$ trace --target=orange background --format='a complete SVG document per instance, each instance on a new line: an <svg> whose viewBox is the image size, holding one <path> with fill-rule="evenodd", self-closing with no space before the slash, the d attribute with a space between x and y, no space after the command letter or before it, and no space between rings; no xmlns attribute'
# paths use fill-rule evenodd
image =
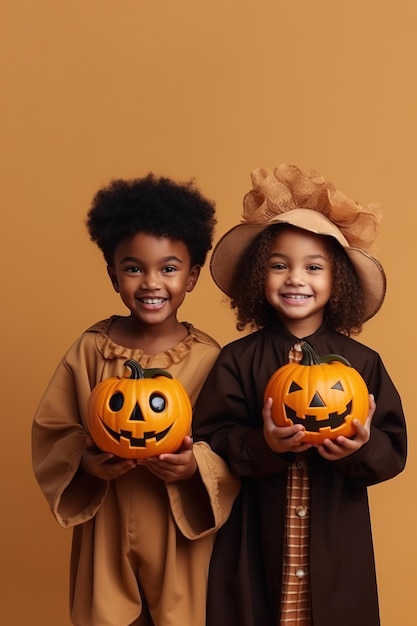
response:
<svg viewBox="0 0 417 626"><path fill-rule="evenodd" d="M94 321L125 310L112 290L99 251L89 242L83 222L94 191L113 177L143 176L150 170L183 181L195 176L198 186L218 204L217 238L240 218L242 197L250 186L249 172L258 166L273 167L284 161L320 171L347 195L363 203L378 201L385 208L378 253L388 275L389 289L384 309L366 325L360 340L379 351L402 396L409 424L410 454L406 471L396 479L370 489L383 626L415 626L416 547L414 490L416 429L412 418L415 365L415 231L417 224L412 186L417 125L415 37L417 10L411 0L327 0L284 2L280 0L141 1L79 0L3 0L1 31L1 147L2 391L2 484L0 586L2 621L9 626L68 626L67 593L70 533L57 526L31 473L30 434L33 412L58 360L75 338ZM204 268L198 287L183 306L180 318L189 320L224 343L236 337L233 315Z"/></svg>

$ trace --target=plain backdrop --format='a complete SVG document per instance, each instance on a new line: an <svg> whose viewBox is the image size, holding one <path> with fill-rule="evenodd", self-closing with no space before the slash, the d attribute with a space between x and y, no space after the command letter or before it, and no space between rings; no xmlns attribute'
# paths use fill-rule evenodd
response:
<svg viewBox="0 0 417 626"><path fill-rule="evenodd" d="M94 192L113 177L139 177L151 171L181 180L195 179L201 190L216 201L218 213L217 237L240 220L243 195L250 189L250 171L292 162L304 170L317 169L340 190L360 203L379 202L384 210L378 255L388 275L388 294L382 309L358 339L379 351L403 399L409 427L410 454L406 471L394 480L370 489L370 494L383 626L414 626L417 551L415 529L416 427L414 423L415 360L416 250L415 149L417 133L416 45L417 7L409 0L292 0L239 0L114 1L106 0L3 0L0 29L1 63L1 170L1 395L2 399L0 608L4 626L68 626L68 576L70 531L61 529L54 520L31 472L30 435L33 413L60 357L80 333L95 321L125 310L111 288L100 253L89 240L83 222ZM238 336L232 312L211 280L206 265L196 290L188 296L179 316L213 335L222 345Z"/></svg>

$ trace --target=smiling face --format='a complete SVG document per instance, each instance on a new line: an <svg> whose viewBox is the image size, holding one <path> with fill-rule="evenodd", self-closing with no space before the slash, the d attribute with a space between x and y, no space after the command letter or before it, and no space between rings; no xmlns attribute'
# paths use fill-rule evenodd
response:
<svg viewBox="0 0 417 626"><path fill-rule="evenodd" d="M319 328L323 321L326 304L330 300L332 278L331 261L324 242L321 237L300 229L283 229L277 236L271 247L267 268L264 290L266 300L275 310L279 318L291 333L299 337L304 337L312 334Z"/></svg>
<svg viewBox="0 0 417 626"><path fill-rule="evenodd" d="M186 293L192 291L197 281L201 267L197 265L191 267L190 255L186 246L182 241L174 240L164 237L158 237L144 232L140 232L123 240L115 250L113 266L107 268L115 290L119 293L122 300L131 313L139 322L150 325L168 323L176 323L177 310L184 300Z"/></svg>

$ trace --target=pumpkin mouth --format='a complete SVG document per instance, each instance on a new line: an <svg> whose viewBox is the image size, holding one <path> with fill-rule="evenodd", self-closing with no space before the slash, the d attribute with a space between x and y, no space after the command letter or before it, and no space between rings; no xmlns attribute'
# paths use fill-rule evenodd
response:
<svg viewBox="0 0 417 626"><path fill-rule="evenodd" d="M319 432L321 429L326 428L335 429L339 427L344 423L346 418L351 415L352 409L352 399L346 407L346 409L343 413L333 412L329 413L327 419L322 420L318 420L316 415L307 415L301 418L297 416L296 411L285 404L286 417L294 423L292 424L300 424L305 427L306 431L311 432Z"/></svg>
<svg viewBox="0 0 417 626"><path fill-rule="evenodd" d="M118 442L120 442L121 438L127 439L130 443L131 447L146 448L147 441L151 439L155 439L157 443L164 438L168 434L172 427L173 423L166 428L162 431L156 433L155 431L148 431L144 432L144 436L140 438L133 436L132 432L123 429L119 432L117 432L112 429L106 424L101 420L102 423L107 432Z"/></svg>

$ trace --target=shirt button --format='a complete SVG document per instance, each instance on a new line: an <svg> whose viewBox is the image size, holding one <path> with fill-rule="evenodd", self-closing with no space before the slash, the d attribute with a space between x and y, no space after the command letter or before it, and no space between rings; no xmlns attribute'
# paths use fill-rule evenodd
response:
<svg viewBox="0 0 417 626"><path fill-rule="evenodd" d="M296 514L299 518L304 518L307 514L307 508L306 506L298 505L295 510Z"/></svg>
<svg viewBox="0 0 417 626"><path fill-rule="evenodd" d="M297 568L295 572L296 577L300 579L302 579L304 577L306 573L304 569L302 568Z"/></svg>
<svg viewBox="0 0 417 626"><path fill-rule="evenodd" d="M306 469L306 464L304 460L297 460L296 462L296 466L298 470L303 471Z"/></svg>

